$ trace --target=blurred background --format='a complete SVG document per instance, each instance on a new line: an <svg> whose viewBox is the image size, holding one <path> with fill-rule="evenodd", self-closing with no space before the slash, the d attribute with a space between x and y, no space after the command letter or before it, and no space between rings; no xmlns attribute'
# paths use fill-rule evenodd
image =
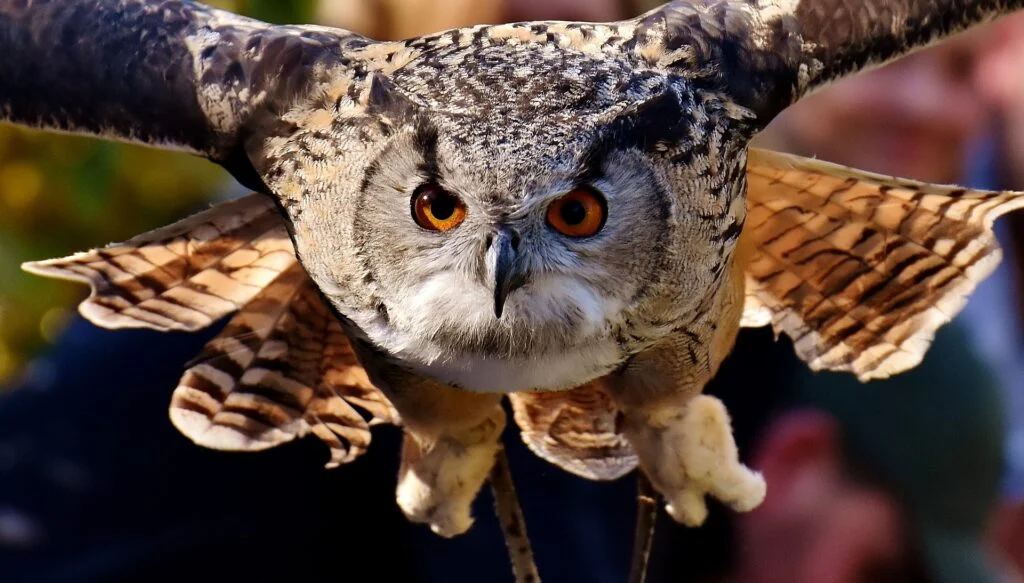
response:
<svg viewBox="0 0 1024 583"><path fill-rule="evenodd" d="M748 461L766 474L770 495L762 509L736 519L718 509L702 534L661 524L651 581L1024 581L1024 215L1002 220L997 229L1007 255L999 269L940 338L919 372L864 388L838 375L806 375L784 341L774 344L765 332L747 331L714 387L733 413L741 448ZM0 388L25 395L0 401L0 579L12 573L15 581L155 580L151 571L86 570L114 547L85 525L93 518L42 511L66 490L80 488L96 466L88 445L69 446L63 432L38 438L51 445L61 463L47 467L45 481L23 462L26 456L51 446L26 445L44 416L67 429L92 408L121 396L101 393L102 373L137 355L128 344L158 347L163 340L143 335L122 341L90 329L75 314L86 286L49 280L20 272L19 265L129 238L243 191L221 169L191 156L0 125ZM939 183L1024 190L1024 17L1015 17L828 88L787 111L758 139L758 145L820 158L867 170ZM208 3L276 23L327 23L382 39L397 39L457 26L515 20L613 20L636 14L658 3L649 0L226 0ZM523 457L527 486L521 485L529 521L531 500L538 511L530 532L565 552L546 556L539 550L542 572L567 573L549 580L624 581L632 519L629 484L599 490L565 477L552 478ZM405 559L472 562L466 552L478 552L504 570L500 541L493 536L452 545L414 535ZM204 468L231 487L286 462L272 457L261 467L250 456L244 467L178 442L175 455L204 456ZM136 375L136 382L164 383L152 402L165 406L179 366L203 339L179 342L159 355L169 361L180 350L181 361ZM480 580L480 572L402 574L403 580ZM59 541L49 552L26 553L5 572L3 552ZM379 511L390 521L379 537L390 538L401 521L391 507ZM188 528L204 530L228 524L206 514ZM148 480L172 480L175 468L151 466ZM127 469L120 459L106 470L112 483ZM362 471L393 472L390 459ZM110 498L80 498L80 504L115 504ZM388 480L369 483L383 488L382 505L388 506ZM127 434L111 429L110 443L123 443ZM90 360L78 354L85 346L101 355ZM175 458L187 473L194 458ZM125 520L120 537L137 527ZM91 433L73 432L86 445Z"/></svg>

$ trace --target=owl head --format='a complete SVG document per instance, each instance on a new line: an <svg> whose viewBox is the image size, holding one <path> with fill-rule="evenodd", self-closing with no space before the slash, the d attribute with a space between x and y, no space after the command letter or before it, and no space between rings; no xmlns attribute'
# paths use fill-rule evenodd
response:
<svg viewBox="0 0 1024 583"><path fill-rule="evenodd" d="M714 293L741 230L744 141L753 114L686 76L657 69L634 59L601 51L569 50L545 43L524 43L506 31L503 36L435 47L388 74L369 72L358 89L309 109L318 122L297 124L270 172L287 178L281 184L296 191L288 210L296 245L305 267L336 311L375 346L446 383L478 390L562 388L608 373L630 355L663 337Z"/></svg>

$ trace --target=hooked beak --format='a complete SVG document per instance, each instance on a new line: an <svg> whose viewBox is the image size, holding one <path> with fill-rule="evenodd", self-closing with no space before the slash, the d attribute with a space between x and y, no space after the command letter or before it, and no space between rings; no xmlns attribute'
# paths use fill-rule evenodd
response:
<svg viewBox="0 0 1024 583"><path fill-rule="evenodd" d="M527 279L527 275L522 269L518 260L519 235L512 229L506 226L499 226L488 252L493 258L494 311L496 318L501 318L506 300L509 294L524 285Z"/></svg>

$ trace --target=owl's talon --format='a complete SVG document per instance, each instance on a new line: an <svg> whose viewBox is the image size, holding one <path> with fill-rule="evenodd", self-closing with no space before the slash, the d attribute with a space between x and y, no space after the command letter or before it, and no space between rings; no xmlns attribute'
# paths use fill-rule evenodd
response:
<svg viewBox="0 0 1024 583"><path fill-rule="evenodd" d="M704 493L698 490L690 489L686 489L666 504L666 512L677 522L692 527L701 526L705 521L708 514L708 509L704 497Z"/></svg>
<svg viewBox="0 0 1024 583"><path fill-rule="evenodd" d="M429 522L430 530L436 534L445 538L451 538L463 534L468 531L474 522L470 514L470 507L466 505L443 507L433 514L433 520Z"/></svg>
<svg viewBox="0 0 1024 583"><path fill-rule="evenodd" d="M469 510L476 492L468 492L469 496L447 492L424 481L416 471L409 471L401 474L396 494L397 503L410 522L428 525L435 534L449 538L465 533L474 524Z"/></svg>

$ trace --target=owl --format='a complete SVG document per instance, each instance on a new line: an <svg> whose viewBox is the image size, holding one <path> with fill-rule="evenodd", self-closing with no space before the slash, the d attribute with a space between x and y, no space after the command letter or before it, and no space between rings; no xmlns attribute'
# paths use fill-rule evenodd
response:
<svg viewBox="0 0 1024 583"><path fill-rule="evenodd" d="M93 291L80 312L101 327L194 331L228 319L222 333L190 364L171 398L170 419L197 444L225 450L261 450L312 433L330 446L330 467L351 461L368 448L374 424L402 424L405 434L395 497L406 516L448 537L471 526L470 504L489 476L506 422L505 397L524 440L538 456L587 479L611 480L640 467L675 520L691 526L704 522L708 495L741 512L758 506L767 488L761 476L740 463L726 409L702 391L729 352L741 326L769 326L792 337L798 355L814 369L847 371L866 381L899 373L920 362L936 329L949 320L1000 258L990 227L999 215L1024 206L1024 196L918 183L752 148L748 141L783 109L823 85L1023 6L1020 0L680 0L616 23L532 22L451 30L398 42L378 42L341 30L312 26L274 26L181 0L0 0L0 114L7 122L189 151L221 165L254 193L136 238L62 259L28 263L29 272L88 283Z"/></svg>

